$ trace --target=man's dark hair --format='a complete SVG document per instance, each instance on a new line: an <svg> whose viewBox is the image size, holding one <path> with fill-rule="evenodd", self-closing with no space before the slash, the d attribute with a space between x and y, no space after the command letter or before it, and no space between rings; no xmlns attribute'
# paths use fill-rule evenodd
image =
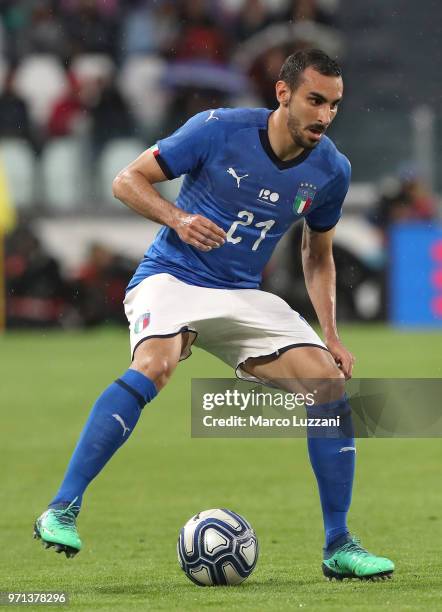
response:
<svg viewBox="0 0 442 612"><path fill-rule="evenodd" d="M302 82L302 74L306 68L311 67L324 76L333 76L337 77L342 76L341 68L336 61L332 59L324 52L318 49L307 49L298 51L287 57L282 66L279 75L279 79L285 81L289 86L292 91L296 90Z"/></svg>

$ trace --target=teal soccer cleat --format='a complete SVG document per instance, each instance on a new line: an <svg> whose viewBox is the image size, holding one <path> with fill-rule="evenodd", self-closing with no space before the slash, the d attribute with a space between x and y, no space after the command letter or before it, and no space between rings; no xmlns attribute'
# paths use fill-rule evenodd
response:
<svg viewBox="0 0 442 612"><path fill-rule="evenodd" d="M383 580L391 578L393 572L395 567L393 562L386 558L377 556L369 552L360 545L360 539L353 537L336 549L329 557L324 559L322 566L323 573L330 581L334 578L341 581L345 578L356 578L360 580Z"/></svg>
<svg viewBox="0 0 442 612"><path fill-rule="evenodd" d="M74 505L76 499L65 508L49 508L37 519L34 525L34 538L42 540L45 548L54 547L57 553L65 552L67 558L73 557L80 551L82 544L76 526L76 518L80 507Z"/></svg>

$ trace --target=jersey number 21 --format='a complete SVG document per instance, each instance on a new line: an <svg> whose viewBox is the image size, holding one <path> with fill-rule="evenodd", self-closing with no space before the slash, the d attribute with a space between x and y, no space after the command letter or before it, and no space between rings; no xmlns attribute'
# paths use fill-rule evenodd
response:
<svg viewBox="0 0 442 612"><path fill-rule="evenodd" d="M234 221L227 233L227 241L231 243L236 244L242 241L242 236L233 237L235 232L240 225L244 226L248 226L252 224L254 219L253 213L246 211L239 211L238 216L241 220ZM254 225L257 228L262 228L260 235L254 243L252 247L252 251L256 251L269 230L275 224L275 220L270 219L270 220L259 222Z"/></svg>

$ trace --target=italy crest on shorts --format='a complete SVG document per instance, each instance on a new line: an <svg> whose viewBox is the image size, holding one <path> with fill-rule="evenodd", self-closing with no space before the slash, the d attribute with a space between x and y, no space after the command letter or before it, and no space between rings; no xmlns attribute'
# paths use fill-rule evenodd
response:
<svg viewBox="0 0 442 612"><path fill-rule="evenodd" d="M140 333L145 330L148 326L150 322L150 312L146 312L139 316L135 322L134 327L134 332L136 333Z"/></svg>
<svg viewBox="0 0 442 612"><path fill-rule="evenodd" d="M301 183L298 189L293 205L293 211L298 214L302 214L307 212L312 203L316 193L317 188L313 184L305 183Z"/></svg>

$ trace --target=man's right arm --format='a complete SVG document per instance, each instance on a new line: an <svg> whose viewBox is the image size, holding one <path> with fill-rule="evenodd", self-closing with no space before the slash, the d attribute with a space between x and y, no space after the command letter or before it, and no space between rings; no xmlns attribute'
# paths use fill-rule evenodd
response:
<svg viewBox="0 0 442 612"><path fill-rule="evenodd" d="M167 226L176 231L179 236L184 242L204 251L208 251L224 244L226 237L225 231L208 219L200 215L189 214L163 198L153 186L153 184L167 180L167 178L157 162L152 151L148 149L119 173L114 180L112 186L114 196L141 215L148 219Z"/></svg>

